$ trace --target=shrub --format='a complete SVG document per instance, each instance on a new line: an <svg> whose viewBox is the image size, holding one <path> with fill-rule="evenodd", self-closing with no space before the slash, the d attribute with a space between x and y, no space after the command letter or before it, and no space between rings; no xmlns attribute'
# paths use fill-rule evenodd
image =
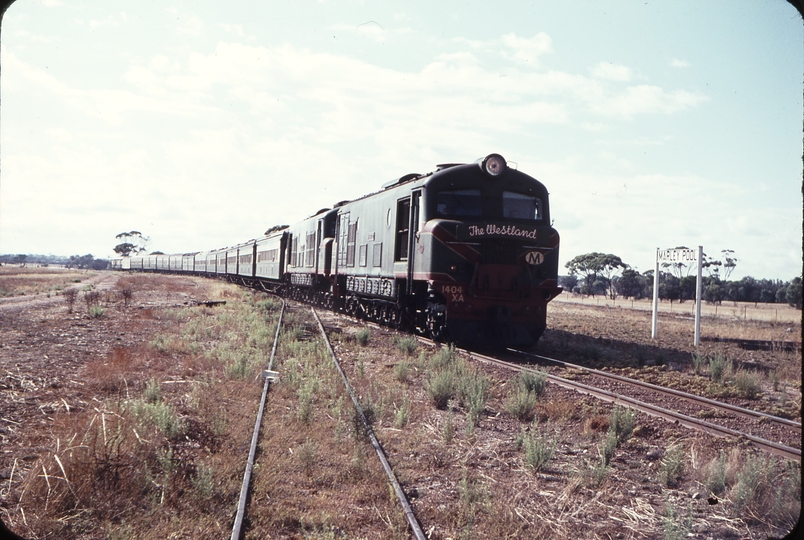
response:
<svg viewBox="0 0 804 540"><path fill-rule="evenodd" d="M741 396L750 399L755 399L761 392L760 376L756 371L739 369L734 378L735 386Z"/></svg>
<svg viewBox="0 0 804 540"><path fill-rule="evenodd" d="M705 484L708 490L713 494L718 495L726 490L726 462L725 455L721 452L718 457L710 461L706 468L707 474L706 472Z"/></svg>
<svg viewBox="0 0 804 540"><path fill-rule="evenodd" d="M617 441L617 445L628 438L634 430L636 423L636 411L619 406L615 406L611 413L609 425L609 431L615 434Z"/></svg>
<svg viewBox="0 0 804 540"><path fill-rule="evenodd" d="M661 461L659 468L660 478L662 482L669 487L674 487L678 485L684 473L684 464L685 452L682 444L674 444L669 447Z"/></svg>
<svg viewBox="0 0 804 540"><path fill-rule="evenodd" d="M162 399L161 388L160 384L155 378L151 378L146 384L146 388L144 393L145 401L153 404L157 403L161 403Z"/></svg>
<svg viewBox="0 0 804 540"><path fill-rule="evenodd" d="M408 362L400 362L394 365L394 374L396 379L401 382L407 382L412 365Z"/></svg>
<svg viewBox="0 0 804 540"><path fill-rule="evenodd" d="M543 437L532 434L525 434L522 440L522 444L525 455L525 465L535 471L541 470L544 466L553 456L556 444L554 439L552 442Z"/></svg>
<svg viewBox="0 0 804 540"><path fill-rule="evenodd" d="M704 355L698 353L698 352L692 353L692 362L695 375L699 375L702 373L706 359Z"/></svg>
<svg viewBox="0 0 804 540"><path fill-rule="evenodd" d="M603 465L608 467L618 445L618 440L616 434L612 431L608 431L598 448L598 451Z"/></svg>
<svg viewBox="0 0 804 540"><path fill-rule="evenodd" d="M712 381L719 384L723 384L725 380L732 370L732 361L725 359L722 353L717 353L715 356L709 359L709 368Z"/></svg>
<svg viewBox="0 0 804 540"><path fill-rule="evenodd" d="M461 402L467 410L467 420L472 428L478 425L480 416L485 408L489 388L490 384L488 379L482 374L475 372L465 373L458 379L458 391Z"/></svg>
<svg viewBox="0 0 804 540"><path fill-rule="evenodd" d="M191 478L191 483L200 499L208 499L212 496L214 488L214 470L210 467L202 463L197 466L195 472Z"/></svg>
<svg viewBox="0 0 804 540"><path fill-rule="evenodd" d="M518 388L509 398L506 404L507 411L521 422L528 422L533 419L534 413L534 408L537 400L535 394Z"/></svg>
<svg viewBox="0 0 804 540"><path fill-rule="evenodd" d="M68 309L68 314L73 312L74 305L78 295L78 290L75 288L68 288L63 291L63 295Z"/></svg>
<svg viewBox="0 0 804 540"><path fill-rule="evenodd" d="M531 392L538 396L543 395L547 380L547 373L543 371L537 370L535 371L524 371L520 372L519 379L520 384L527 392Z"/></svg>
<svg viewBox="0 0 804 540"><path fill-rule="evenodd" d="M409 336L404 337L398 337L394 339L394 343L398 350L399 350L408 356L414 356L418 347L418 342L416 338Z"/></svg>
<svg viewBox="0 0 804 540"><path fill-rule="evenodd" d="M368 327L364 327L360 329L355 333L355 338L358 344L362 346L367 345L370 339L371 333L370 329Z"/></svg>
<svg viewBox="0 0 804 540"><path fill-rule="evenodd" d="M454 376L452 372L448 370L442 370L431 374L425 385L425 389L429 398L438 409L446 409L449 400L453 395L455 385Z"/></svg>
<svg viewBox="0 0 804 540"><path fill-rule="evenodd" d="M91 319L92 318L99 318L103 316L106 310L102 307L97 305L94 305L89 307L89 309L88 313Z"/></svg>
<svg viewBox="0 0 804 540"><path fill-rule="evenodd" d="M662 519L662 528L664 540L684 540L689 534L692 527L692 518L693 514L691 505L686 517L682 520L681 516L677 515L675 508L668 504L665 509L665 515Z"/></svg>
<svg viewBox="0 0 804 540"><path fill-rule="evenodd" d="M410 409L409 402L405 399L400 407L395 411L394 416L394 424L397 428L401 428L405 426L408 422L410 415Z"/></svg>

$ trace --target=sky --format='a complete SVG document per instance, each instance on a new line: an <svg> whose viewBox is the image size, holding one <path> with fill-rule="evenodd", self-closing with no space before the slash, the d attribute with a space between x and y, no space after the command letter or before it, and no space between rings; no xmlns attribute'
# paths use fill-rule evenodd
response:
<svg viewBox="0 0 804 540"><path fill-rule="evenodd" d="M554 226L561 234L560 264L589 251L612 253L641 272L653 269L656 248L701 245L712 259L731 249L739 260L732 276L790 280L802 269L802 103L804 72L804 29L799 13L783 0L541 1L322 1L18 0L6 11L0 31L0 253L113 256L117 233L136 230L151 238L148 248L174 254L223 247L261 236L271 225L293 223L341 200L358 198L409 172L431 172L438 163L470 162L496 152L548 187Z"/></svg>

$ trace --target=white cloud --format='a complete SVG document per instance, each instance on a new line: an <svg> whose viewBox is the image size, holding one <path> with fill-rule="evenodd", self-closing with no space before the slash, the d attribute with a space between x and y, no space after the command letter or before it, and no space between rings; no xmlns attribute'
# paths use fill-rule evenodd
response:
<svg viewBox="0 0 804 540"><path fill-rule="evenodd" d="M689 67L689 63L683 60L680 60L676 58L672 58L669 65L672 67L679 68L684 68Z"/></svg>
<svg viewBox="0 0 804 540"><path fill-rule="evenodd" d="M553 52L551 36L541 32L530 38L521 38L512 33L504 35L501 39L502 43L512 51L510 53L516 61L527 63L535 67L538 63L539 57L545 54Z"/></svg>
<svg viewBox="0 0 804 540"><path fill-rule="evenodd" d="M632 74L631 69L626 66L605 62L601 62L592 67L592 77L608 80L622 82L629 82L632 78Z"/></svg>

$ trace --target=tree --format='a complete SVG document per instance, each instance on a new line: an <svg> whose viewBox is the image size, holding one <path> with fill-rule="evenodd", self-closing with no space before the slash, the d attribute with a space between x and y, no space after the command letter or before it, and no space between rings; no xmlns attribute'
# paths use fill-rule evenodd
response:
<svg viewBox="0 0 804 540"><path fill-rule="evenodd" d="M619 277L614 279L614 284L617 291L621 296L628 298L639 299L648 296L649 284L647 278L634 269L626 268Z"/></svg>
<svg viewBox="0 0 804 540"><path fill-rule="evenodd" d="M620 257L612 254L605 254L597 252L592 252L575 257L565 265L571 275L581 274L584 279L583 293L593 295L604 287L603 292L607 289L611 299L616 299L616 292L612 280L616 273L629 267Z"/></svg>
<svg viewBox="0 0 804 540"><path fill-rule="evenodd" d="M787 287L786 298L789 305L802 310L802 281L801 277L795 277Z"/></svg>
<svg viewBox="0 0 804 540"><path fill-rule="evenodd" d="M128 232L122 232L115 236L115 238L123 241L113 248L114 252L123 257L127 257L141 253L146 251L147 247L147 243L151 240L147 237L143 236L141 232L137 231L132 231Z"/></svg>
<svg viewBox="0 0 804 540"><path fill-rule="evenodd" d="M725 249L720 252L723 254L724 263L723 261L723 266L725 274L725 279L727 280L735 268L738 261L733 250Z"/></svg>

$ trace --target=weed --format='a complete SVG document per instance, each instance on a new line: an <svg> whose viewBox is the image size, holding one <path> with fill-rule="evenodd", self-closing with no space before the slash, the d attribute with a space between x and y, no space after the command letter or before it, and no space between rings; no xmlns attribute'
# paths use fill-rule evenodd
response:
<svg viewBox="0 0 804 540"><path fill-rule="evenodd" d="M357 373L359 378L361 378L361 379L365 377L365 369L364 360L362 356L360 356L358 360L357 369Z"/></svg>
<svg viewBox="0 0 804 540"><path fill-rule="evenodd" d="M105 312L105 310L102 306L94 305L89 307L89 309L88 314L90 318L99 318L103 316Z"/></svg>
<svg viewBox="0 0 804 540"><path fill-rule="evenodd" d="M397 380L404 383L408 381L410 372L412 365L410 362L399 362L394 365L394 375Z"/></svg>
<svg viewBox="0 0 804 540"><path fill-rule="evenodd" d="M450 444L453 438L455 433L454 420L451 410L447 415L443 424L441 428L441 432L444 439L445 444Z"/></svg>
<svg viewBox="0 0 804 540"><path fill-rule="evenodd" d="M161 388L160 383L155 378L151 378L146 384L146 388L144 394L145 401L152 404L161 403L162 399Z"/></svg>
<svg viewBox="0 0 804 540"><path fill-rule="evenodd" d="M768 375L770 381L772 385L773 391L779 391L781 379L781 376L778 371L774 369L769 372Z"/></svg>
<svg viewBox="0 0 804 540"><path fill-rule="evenodd" d="M706 477L704 482L708 490L713 494L718 495L726 490L726 460L725 455L721 452L718 457L709 462L705 470L707 471Z"/></svg>
<svg viewBox="0 0 804 540"><path fill-rule="evenodd" d="M364 327L360 329L355 333L355 338L358 344L362 346L367 345L370 339L371 333L370 328Z"/></svg>
<svg viewBox="0 0 804 540"><path fill-rule="evenodd" d="M425 385L425 389L429 398L438 409L446 409L448 404L449 399L453 396L455 385L454 376L452 372L448 370L442 370L431 374Z"/></svg>
<svg viewBox="0 0 804 540"><path fill-rule="evenodd" d="M541 396L544 392L547 380L547 373L540 370L529 371L529 370L520 372L519 379L520 385L528 392L533 393L537 396Z"/></svg>
<svg viewBox="0 0 804 540"><path fill-rule="evenodd" d="M407 356L414 356L418 348L418 342L416 338L409 336L403 337L395 337L393 341L397 349L401 352Z"/></svg>
<svg viewBox="0 0 804 540"><path fill-rule="evenodd" d="M706 356L694 351L692 354L692 361L694 373L696 375L701 375L706 361Z"/></svg>
<svg viewBox="0 0 804 540"><path fill-rule="evenodd" d="M62 294L68 309L68 313L73 313L74 305L78 295L78 290L75 288L69 288L64 290Z"/></svg>
<svg viewBox="0 0 804 540"><path fill-rule="evenodd" d="M514 393L510 395L506 403L506 410L521 422L528 422L532 420L534 415L534 410L537 399L535 394L518 388Z"/></svg>
<svg viewBox="0 0 804 540"><path fill-rule="evenodd" d="M750 399L754 399L761 394L761 386L760 377L757 371L739 369L734 376L734 381L736 389L741 396Z"/></svg>
<svg viewBox="0 0 804 540"><path fill-rule="evenodd" d="M300 446L297 450L296 455L305 473L310 477L315 470L315 466L318 461L318 448L315 442L311 441L309 437L308 437L305 443Z"/></svg>
<svg viewBox="0 0 804 540"><path fill-rule="evenodd" d="M533 434L527 434L523 436L522 445L525 455L525 465L535 471L540 471L545 465L553 456L556 444L555 440L549 442L546 438Z"/></svg>
<svg viewBox="0 0 804 540"><path fill-rule="evenodd" d="M723 384L725 380L732 370L732 361L725 359L722 353L718 352L715 356L709 359L709 368L711 379L714 382L718 384Z"/></svg>
<svg viewBox="0 0 804 540"><path fill-rule="evenodd" d="M480 417L486 406L488 391L490 384L488 379L480 373L476 373L459 378L459 392L462 402L467 409L467 420L470 426L475 427L478 425Z"/></svg>
<svg viewBox="0 0 804 540"><path fill-rule="evenodd" d="M408 400L404 399L401 406L395 411L394 416L394 423L395 427L399 428L403 428L408 422L410 415L410 406Z"/></svg>
<svg viewBox="0 0 804 540"><path fill-rule="evenodd" d="M168 439L176 439L185 432L185 424L169 405L162 403L152 403L136 400L129 403L131 410L134 415L141 423L153 425Z"/></svg>
<svg viewBox="0 0 804 540"><path fill-rule="evenodd" d="M584 474L587 485L595 489L599 488L607 478L612 468L601 460L595 465L588 465L588 467Z"/></svg>
<svg viewBox="0 0 804 540"><path fill-rule="evenodd" d="M740 513L745 507L767 505L772 497L774 477L773 472L773 461L762 456L747 459L737 476L737 482L732 491L732 496L735 512Z"/></svg>
<svg viewBox="0 0 804 540"><path fill-rule="evenodd" d="M433 354L430 360L430 369L437 370L446 369L452 366L458 358L454 346L451 345L447 347L443 347Z"/></svg>
<svg viewBox="0 0 804 540"><path fill-rule="evenodd" d="M305 424L309 424L312 417L313 407L313 385L308 382L301 387L298 391L299 403L299 407L297 411L297 416L299 420Z"/></svg>
<svg viewBox="0 0 804 540"><path fill-rule="evenodd" d="M201 463L196 467L196 471L191 477L191 483L196 492L198 497L203 500L209 499L212 496L214 488L214 471L211 467Z"/></svg>
<svg viewBox="0 0 804 540"><path fill-rule="evenodd" d="M612 431L608 431L606 435L598 447L598 451L603 465L608 467L618 445L618 440L616 434Z"/></svg>
<svg viewBox="0 0 804 540"><path fill-rule="evenodd" d="M684 540L689 534L692 527L692 507L690 506L686 517L682 521L681 516L677 515L676 510L672 505L667 504L665 510L665 515L662 519L662 528L664 540Z"/></svg>
<svg viewBox="0 0 804 540"><path fill-rule="evenodd" d="M636 411L615 405L610 416L609 427L609 432L613 432L616 436L618 445L629 437L632 433L636 425Z"/></svg>
<svg viewBox="0 0 804 540"><path fill-rule="evenodd" d="M669 487L676 487L679 483L683 476L685 467L684 462L686 455L682 444L678 443L670 446L665 453L659 466L659 472L660 478L663 484Z"/></svg>

